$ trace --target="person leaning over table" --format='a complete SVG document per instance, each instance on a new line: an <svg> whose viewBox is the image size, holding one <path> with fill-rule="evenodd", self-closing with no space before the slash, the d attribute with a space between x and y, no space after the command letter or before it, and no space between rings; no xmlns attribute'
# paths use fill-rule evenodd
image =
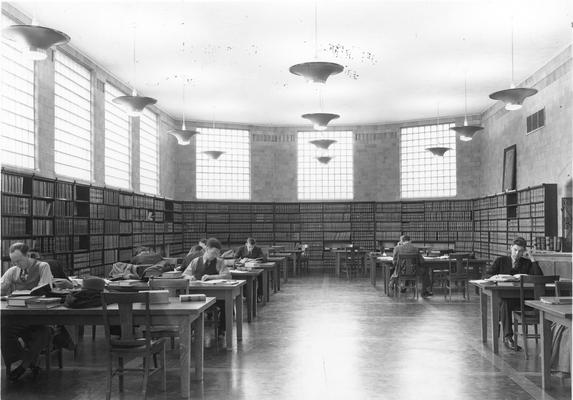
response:
<svg viewBox="0 0 573 400"><path fill-rule="evenodd" d="M261 247L256 246L256 240L250 236L246 241L245 245L240 247L234 257L240 260L245 258L252 259L260 259L263 261L267 260ZM263 279L261 274L257 278L257 301L262 303L263 295Z"/></svg>
<svg viewBox="0 0 573 400"><path fill-rule="evenodd" d="M198 280L204 281L218 279L231 279L231 274L223 259L219 258L220 252L222 246L219 240L215 238L208 238L205 251L203 255L192 260L188 267L184 270L183 275L188 276L191 281ZM219 334L224 336L225 332L225 304L224 300L217 300L215 304L220 309Z"/></svg>
<svg viewBox="0 0 573 400"><path fill-rule="evenodd" d="M395 269L398 267L397 263L400 255L419 255L419 265L421 266L424 262L423 256L420 253L418 248L411 243L411 239L409 235L405 234L400 237L400 241L394 250L393 255L393 262ZM429 269L421 267L417 269L416 274L421 276L422 280L422 297L428 297L434 295L427 289L431 286L430 281ZM397 279L398 275L395 270L390 279ZM405 292L405 288L400 288L401 292Z"/></svg>
<svg viewBox="0 0 573 400"><path fill-rule="evenodd" d="M187 254L183 259L180 267L177 268L177 270L181 270L185 271L186 269L195 258L201 257L205 253L204 248L200 245L196 245L191 248ZM205 241L206 243L206 239L204 239Z"/></svg>
<svg viewBox="0 0 573 400"><path fill-rule="evenodd" d="M36 365L37 359L41 352L49 343L50 327L43 325L17 324L3 324L1 328L1 350L2 356L7 366L20 360L20 365L10 371L8 376L10 381L15 382L30 368L34 379L40 370ZM29 247L24 243L16 242L11 245L9 251L11 261L14 265L3 274L0 280L0 295L9 295L15 290L30 290L38 286L52 283L53 278L50 267L47 263L33 259L28 256ZM24 340L26 348L22 348L18 339Z"/></svg>
<svg viewBox="0 0 573 400"><path fill-rule="evenodd" d="M531 251L527 253L527 241L522 237L516 237L511 246L509 256L501 256L494 260L490 271L490 275L506 274L513 275L518 274L539 275L543 274ZM505 299L501 302L500 309L500 318L504 335L504 345L508 348L515 351L521 350L521 347L516 344L513 339L512 318L512 312L520 307L520 299Z"/></svg>

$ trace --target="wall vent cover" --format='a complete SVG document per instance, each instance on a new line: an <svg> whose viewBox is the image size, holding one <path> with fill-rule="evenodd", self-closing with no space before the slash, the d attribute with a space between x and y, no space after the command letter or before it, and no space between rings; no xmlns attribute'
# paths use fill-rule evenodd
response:
<svg viewBox="0 0 573 400"><path fill-rule="evenodd" d="M544 108L540 110L527 117L526 123L527 127L527 131L526 133L528 134L541 128L545 125L545 112Z"/></svg>

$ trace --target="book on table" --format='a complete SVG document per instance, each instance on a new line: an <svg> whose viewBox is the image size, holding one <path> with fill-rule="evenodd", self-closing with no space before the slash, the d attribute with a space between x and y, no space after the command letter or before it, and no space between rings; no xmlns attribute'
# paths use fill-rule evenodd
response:
<svg viewBox="0 0 573 400"><path fill-rule="evenodd" d="M57 297L39 297L35 298L32 298L25 301L27 307L31 309L46 309L56 307L61 304L61 298Z"/></svg>
<svg viewBox="0 0 573 400"><path fill-rule="evenodd" d="M48 283L43 285L32 288L34 289L28 290L14 290L10 295L10 297L24 296L41 296L50 294L52 291L51 284Z"/></svg>
<svg viewBox="0 0 573 400"><path fill-rule="evenodd" d="M198 280L194 281L190 281L191 284L197 283L201 284L214 285L216 285L235 284L240 281L235 280L223 279L214 279L210 280L206 280L204 281Z"/></svg>
<svg viewBox="0 0 573 400"><path fill-rule="evenodd" d="M22 295L18 295L14 296L11 295L7 297L7 304L8 306L21 307L26 307L26 302L27 300L36 299L40 297L38 296Z"/></svg>

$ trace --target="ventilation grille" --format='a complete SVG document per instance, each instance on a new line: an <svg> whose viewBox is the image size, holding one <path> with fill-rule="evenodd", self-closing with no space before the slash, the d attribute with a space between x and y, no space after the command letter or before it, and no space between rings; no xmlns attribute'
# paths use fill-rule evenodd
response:
<svg viewBox="0 0 573 400"><path fill-rule="evenodd" d="M537 112L527 117L527 134L528 134L538 129L539 129L545 125L545 112L544 108Z"/></svg>

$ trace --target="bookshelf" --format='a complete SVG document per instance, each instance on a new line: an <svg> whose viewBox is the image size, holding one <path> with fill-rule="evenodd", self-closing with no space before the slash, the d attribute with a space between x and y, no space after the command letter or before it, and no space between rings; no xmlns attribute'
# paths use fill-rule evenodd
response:
<svg viewBox="0 0 573 400"><path fill-rule="evenodd" d="M38 250L43 256L61 260L72 274L83 276L89 275L106 276L114 262L131 260L135 247L146 245L163 254L170 251L183 252L183 214L182 203L157 197L60 179L52 179L33 174L28 174L2 168L2 228L1 253L3 271L9 266L9 246L16 241L25 242L32 249Z"/></svg>
<svg viewBox="0 0 573 400"><path fill-rule="evenodd" d="M490 195L473 201L474 217L474 250L477 256L493 259L498 256L507 254L509 245L513 238L520 236L525 238L529 245L533 245L542 238L544 243L547 237L557 236L557 184L543 184L534 187L530 187L514 191Z"/></svg>
<svg viewBox="0 0 573 400"><path fill-rule="evenodd" d="M323 249L350 244L372 250L396 242L402 233L408 233L416 244L423 246L452 248L458 251L475 252L478 257L491 258L507 253L508 243L516 236L523 236L530 244L557 234L557 185L547 184L470 200L429 200L382 202L301 202L279 203L188 201L180 201L110 188L22 173L2 168L2 230L1 253L5 268L10 244L16 241L23 241L46 256L58 258L73 269L75 274L105 276L116 261L129 261L136 247L147 246L162 254L173 256L185 254L200 238L215 236L227 247L241 246L247 237L252 236L262 245L283 245L290 249L299 243L308 244L310 267L317 268L334 266L334 254Z"/></svg>

